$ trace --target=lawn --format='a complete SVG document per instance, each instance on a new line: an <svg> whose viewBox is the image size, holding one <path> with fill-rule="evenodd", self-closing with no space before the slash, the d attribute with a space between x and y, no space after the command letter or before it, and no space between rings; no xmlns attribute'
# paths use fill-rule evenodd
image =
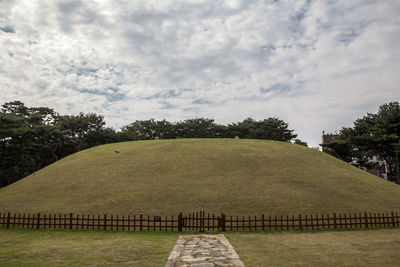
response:
<svg viewBox="0 0 400 267"><path fill-rule="evenodd" d="M246 266L364 266L399 266L400 256L400 229L382 229L378 230L366 230L331 232L299 233L229 233L225 235L233 246Z"/></svg>
<svg viewBox="0 0 400 267"><path fill-rule="evenodd" d="M164 265L178 237L178 233L143 233L79 231L59 231L45 230L41 231L33 230L10 230L0 229L0 266L85 266L90 265L97 266L101 265L126 266L147 266L151 267Z"/></svg>
<svg viewBox="0 0 400 267"><path fill-rule="evenodd" d="M155 232L109 232L87 231L37 230L0 229L0 266L78 266L97 265L132 266L164 266L167 259L178 237L178 233ZM400 229L382 229L372 230L281 233L224 233L238 253L243 262L249 267L256 266L398 266L400 246Z"/></svg>

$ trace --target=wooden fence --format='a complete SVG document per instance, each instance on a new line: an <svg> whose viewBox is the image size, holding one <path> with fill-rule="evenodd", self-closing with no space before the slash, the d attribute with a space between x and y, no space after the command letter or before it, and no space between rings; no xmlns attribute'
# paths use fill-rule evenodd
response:
<svg viewBox="0 0 400 267"><path fill-rule="evenodd" d="M43 229L47 228L70 229L68 230L77 229L106 230L113 230L142 231L146 230L149 231L162 230L166 231L171 230L178 229L178 221L177 217L171 216L155 216L152 218L149 216L146 217L142 215L136 216L116 216L104 214L103 216L72 214L47 214L14 214L9 213L5 214L0 214L0 226L8 228L12 227L15 228L32 228Z"/></svg>
<svg viewBox="0 0 400 267"><path fill-rule="evenodd" d="M0 213L0 226L4 228L30 228L43 229L47 228L64 229L112 230L131 231L197 231L201 232L210 231L273 231L296 230L317 230L363 228L375 228L396 227L400 226L400 219L397 212L385 213L341 214L334 213L330 215L311 215L285 216L266 216L263 214L260 216L227 216L222 213L219 215L211 214L201 211L184 215L181 213L177 216L146 216L140 215L116 216L104 214L103 216L72 214L28 214Z"/></svg>

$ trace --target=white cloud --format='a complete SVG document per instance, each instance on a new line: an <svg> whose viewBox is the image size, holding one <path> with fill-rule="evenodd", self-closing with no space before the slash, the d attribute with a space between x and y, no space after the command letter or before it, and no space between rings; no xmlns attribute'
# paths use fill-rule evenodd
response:
<svg viewBox="0 0 400 267"><path fill-rule="evenodd" d="M184 1L40 1L24 0L10 1L2 0L0 4L0 85L2 92L2 103L18 99L30 106L50 106L62 113L95 112L105 115L109 125L119 127L136 119L154 118L176 120L198 116L211 117L222 123L235 122L250 116L259 119L275 116L285 120L304 139L314 146L319 143L322 130L332 131L351 125L352 121L368 112L375 112L379 105L389 101L398 101L400 57L398 46L400 35L400 3L393 1L297 1L226 0L206 1L202 0Z"/></svg>

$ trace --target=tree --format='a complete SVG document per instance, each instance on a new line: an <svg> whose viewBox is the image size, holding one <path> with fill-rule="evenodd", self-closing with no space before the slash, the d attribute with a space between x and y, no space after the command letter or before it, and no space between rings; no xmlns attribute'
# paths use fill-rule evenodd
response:
<svg viewBox="0 0 400 267"><path fill-rule="evenodd" d="M231 137L238 136L241 138L260 139L272 140L279 141L289 142L293 139L297 137L297 134L294 134L293 131L288 128L288 124L282 120L275 118L271 118L265 119L261 121L256 121L251 118L247 118L241 122L228 125L228 132L230 133Z"/></svg>
<svg viewBox="0 0 400 267"><path fill-rule="evenodd" d="M209 138L216 137L217 133L217 124L214 123L214 119L202 118L197 118L193 119L187 119L183 121L174 124L174 132L176 137L187 138Z"/></svg>
<svg viewBox="0 0 400 267"><path fill-rule="evenodd" d="M1 168L0 172L1 180L1 187L21 178L34 171L52 162L52 158L51 153L45 153L48 151L53 151L54 148L57 130L51 125L57 114L51 109L42 107L36 108L27 108L20 100L3 104L0 115L0 141L2 146L1 157Z"/></svg>
<svg viewBox="0 0 400 267"><path fill-rule="evenodd" d="M16 140L19 136L23 127L24 122L24 118L8 113L0 113L0 139L2 150L1 148L0 167L1 165L0 174L0 186L2 187L9 184L22 174L21 165L23 165L20 148Z"/></svg>
<svg viewBox="0 0 400 267"><path fill-rule="evenodd" d="M138 120L122 128L122 135L130 140L148 140L156 138L156 137L164 139L173 138L174 131L173 130L173 125L169 122L165 120L159 121L155 121L153 118L148 120Z"/></svg>
<svg viewBox="0 0 400 267"><path fill-rule="evenodd" d="M102 129L105 123L102 116L94 114L85 114L81 113L76 116L60 116L53 109L45 107L26 107L21 101L14 101L3 104L0 113L0 143L1 147L0 156L0 187L5 186L63 157L90 145L90 143L85 143L87 140L95 144L113 141L116 135L113 131ZM98 133L98 137L95 137L94 132Z"/></svg>
<svg viewBox="0 0 400 267"><path fill-rule="evenodd" d="M64 141L71 142L76 152L81 150L81 148L90 133L102 130L105 124L103 116L92 113L85 114L81 112L79 115L65 115L57 117L56 124L61 130L65 131L65 137Z"/></svg>
<svg viewBox="0 0 400 267"><path fill-rule="evenodd" d="M228 125L228 135L233 138L233 137L237 136L241 138L251 138L251 136L254 136L254 133L257 128L255 120L251 118L247 118L242 121L243 122L233 123Z"/></svg>
<svg viewBox="0 0 400 267"><path fill-rule="evenodd" d="M329 152L333 155L348 162L352 160L356 162L361 167L370 166L372 157L377 156L391 166L396 165L395 160L395 148L396 144L400 143L400 106L398 102L390 102L380 106L376 114L370 113L356 120L352 128L343 128L340 132L338 139L323 145L330 150ZM392 175L394 170L392 169Z"/></svg>
<svg viewBox="0 0 400 267"><path fill-rule="evenodd" d="M8 114L12 114L16 116L21 117L28 116L29 114L29 109L22 102L18 101L14 101L12 102L8 102L3 104L2 106L1 113Z"/></svg>
<svg viewBox="0 0 400 267"><path fill-rule="evenodd" d="M307 142L303 141L302 141L299 139L295 139L294 142L294 144L296 144L308 147L308 146Z"/></svg>
<svg viewBox="0 0 400 267"><path fill-rule="evenodd" d="M342 160L347 162L351 162L353 157L354 153L351 148L350 142L346 140L340 139L335 139L337 140L333 140L326 144L320 144L325 148L324 150L325 152L334 156Z"/></svg>
<svg viewBox="0 0 400 267"><path fill-rule="evenodd" d="M113 143L123 141L128 141L124 139L112 128L106 127L108 128L103 128L96 131L93 131L89 133L88 134L85 141L85 148L93 147L96 146L104 144Z"/></svg>

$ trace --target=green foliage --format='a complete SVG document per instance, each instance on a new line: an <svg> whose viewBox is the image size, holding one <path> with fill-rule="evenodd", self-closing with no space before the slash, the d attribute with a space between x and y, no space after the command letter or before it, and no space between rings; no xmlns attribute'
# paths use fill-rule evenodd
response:
<svg viewBox="0 0 400 267"><path fill-rule="evenodd" d="M153 118L149 120L138 120L122 128L122 136L126 137L129 140L148 140L156 138L156 137L164 139L168 139L173 137L173 131L174 133L173 127L171 123L165 120L159 121L155 121Z"/></svg>
<svg viewBox="0 0 400 267"><path fill-rule="evenodd" d="M1 113L8 114L13 114L20 117L27 116L29 112L28 113L28 109L22 102L18 101L12 101L14 102L9 102L2 105Z"/></svg>
<svg viewBox="0 0 400 267"><path fill-rule="evenodd" d="M353 156L350 145L349 141L338 139L337 140L333 140L324 146L327 148L325 151L332 155L337 157L338 158L347 162L351 162L352 160L352 154Z"/></svg>
<svg viewBox="0 0 400 267"><path fill-rule="evenodd" d="M110 130L103 129L105 123L102 116L94 114L85 114L81 113L76 116L61 116L52 109L45 107L26 107L21 101L14 101L2 105L0 116L0 143L1 147L0 154L0 188L24 177L29 174L63 157L79 150L83 147L88 147L93 143L97 144L105 144L93 135L96 131L101 136L103 140L110 140L109 135L114 137L115 133Z"/></svg>
<svg viewBox="0 0 400 267"><path fill-rule="evenodd" d="M308 147L308 146L307 142L303 141L302 141L299 139L295 139L294 142L294 144L302 145L303 146Z"/></svg>
<svg viewBox="0 0 400 267"><path fill-rule="evenodd" d="M213 119L203 118L197 118L171 123L165 120L157 121L153 119L147 120L138 120L131 124L122 128L121 135L129 140L148 140L158 138L162 139L181 138L204 138L227 137L231 138L238 136L243 139L262 139L288 142L297 136L292 130L288 129L288 124L283 121L276 118L269 118L264 120L258 121L251 118L247 118L241 122L230 124L228 126L216 124Z"/></svg>
<svg viewBox="0 0 400 267"><path fill-rule="evenodd" d="M107 127L108 128L101 128L98 130L89 132L86 136L85 139L85 143L84 141L85 148L88 148L104 144L118 142L126 140L120 136L115 130L115 129Z"/></svg>
<svg viewBox="0 0 400 267"><path fill-rule="evenodd" d="M201 118L197 118L193 119L188 119L181 122L174 123L174 132L177 137L182 138L211 138L217 136L217 124L215 124L213 119Z"/></svg>
<svg viewBox="0 0 400 267"><path fill-rule="evenodd" d="M72 143L74 147L76 152L80 150L87 136L92 133L102 130L105 123L103 116L92 113L86 114L80 112L78 116L70 115L58 116L56 121L56 125L66 132L65 137Z"/></svg>
<svg viewBox="0 0 400 267"><path fill-rule="evenodd" d="M255 121L253 118L248 118L238 123L229 124L228 129L228 134L230 137L237 136L241 138L252 139L260 139L280 141L284 141L289 142L294 138L298 136L292 132L293 130L288 129L288 124L285 122L276 118L270 118L259 121Z"/></svg>
<svg viewBox="0 0 400 267"><path fill-rule="evenodd" d="M367 166L371 164L370 160L373 156L377 156L392 166L395 166L395 147L400 141L400 106L398 102L391 102L380 106L376 114L369 113L365 116L356 120L352 128L343 128L340 132L339 139L324 145L328 150L329 153L341 159L349 162L353 160L361 167ZM392 167L392 175L394 171Z"/></svg>
<svg viewBox="0 0 400 267"><path fill-rule="evenodd" d="M129 125L122 128L122 134L133 140L149 140L157 138L163 139L180 138L209 138L219 136L222 129L219 125L215 124L213 119L201 118L196 118L194 119L189 119L173 123L166 121L165 119L161 121L155 121L154 119L146 120L137 120Z"/></svg>

